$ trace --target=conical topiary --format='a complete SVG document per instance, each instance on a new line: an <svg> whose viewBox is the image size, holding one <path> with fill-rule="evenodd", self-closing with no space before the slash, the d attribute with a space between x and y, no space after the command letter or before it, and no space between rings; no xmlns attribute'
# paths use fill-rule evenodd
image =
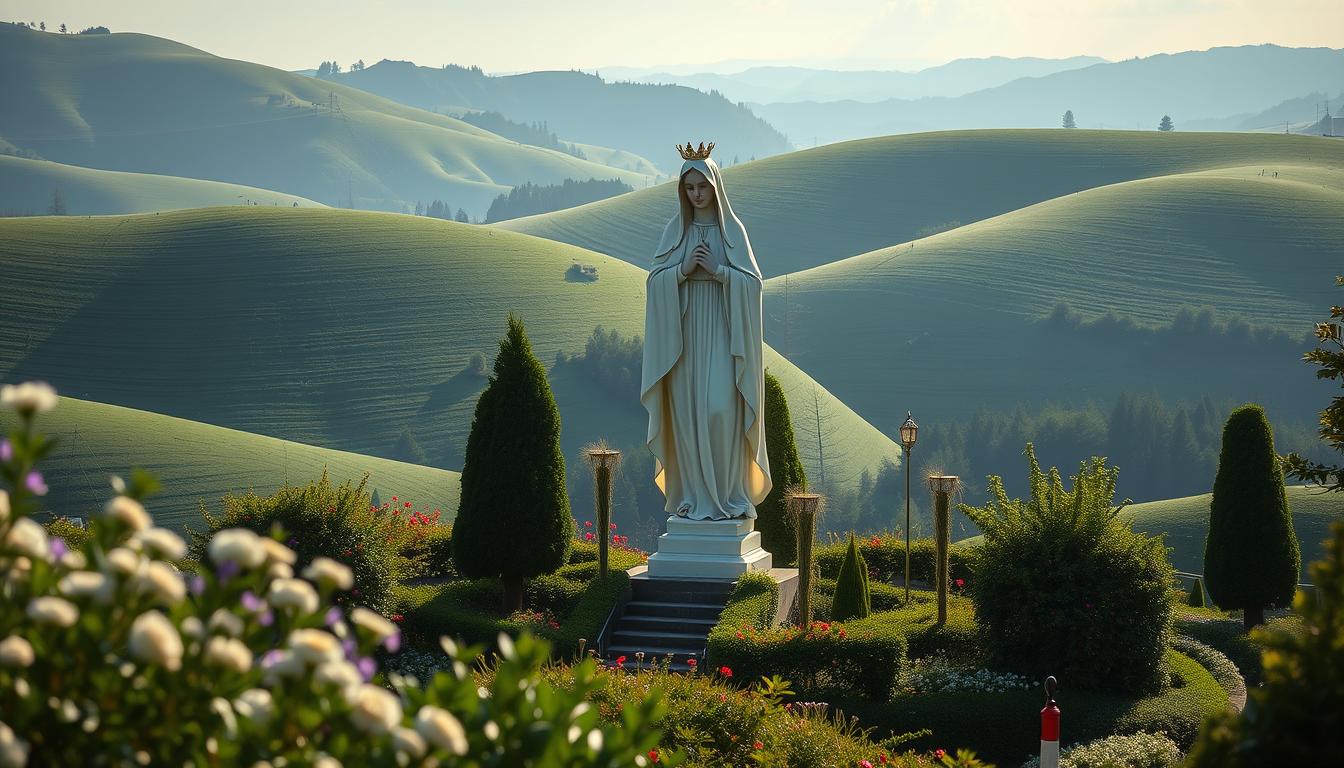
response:
<svg viewBox="0 0 1344 768"><path fill-rule="evenodd" d="M566 488L564 459L560 444L560 416L541 363L533 354L521 320L510 314L506 338L502 340L489 383L478 399L465 453L459 508L452 536L454 562L459 573L470 578L501 578L505 586L505 611L516 611L521 605L525 580L557 569L566 562L572 540L573 525Z"/></svg>
<svg viewBox="0 0 1344 768"><path fill-rule="evenodd" d="M847 551L837 576L837 584L832 609L832 620L837 621L844 621L854 618L866 618L871 611L871 605L868 573L866 563L858 547L855 537L851 534Z"/></svg>
<svg viewBox="0 0 1344 768"><path fill-rule="evenodd" d="M1196 578L1191 587L1188 598L1188 605L1191 607L1204 608L1206 604L1202 582L1199 578Z"/></svg>
<svg viewBox="0 0 1344 768"><path fill-rule="evenodd" d="M806 476L797 451L788 403L778 380L767 370L765 376L764 408L767 451L772 480L772 489L757 509L756 529L761 533L761 546L773 556L774 565L782 567L795 565L797 559L797 523L788 512L785 495L788 489L794 487L806 487Z"/></svg>
<svg viewBox="0 0 1344 768"><path fill-rule="evenodd" d="M1262 407L1250 403L1234 410L1226 422L1216 478L1214 483L1204 561L1204 577L1209 596L1223 610L1242 609L1246 629L1262 623L1266 606L1289 604L1293 599L1301 568L1299 548L1284 485L1282 468L1274 447L1271 427Z"/></svg>

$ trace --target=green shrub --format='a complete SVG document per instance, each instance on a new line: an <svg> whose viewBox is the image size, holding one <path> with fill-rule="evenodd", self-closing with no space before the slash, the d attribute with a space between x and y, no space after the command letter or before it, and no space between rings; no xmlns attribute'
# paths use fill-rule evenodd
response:
<svg viewBox="0 0 1344 768"><path fill-rule="evenodd" d="M1196 661L1209 672L1229 696L1244 696L1246 692L1245 681L1238 667L1225 655L1213 647L1185 635L1175 634L1172 641L1172 648Z"/></svg>
<svg viewBox="0 0 1344 768"><path fill-rule="evenodd" d="M1186 635L1215 649L1229 658L1239 669L1248 687L1254 687L1262 683L1261 646L1252 636L1247 634L1241 621L1236 619L1178 615L1173 624L1174 632ZM1301 623L1298 617L1290 615L1271 619L1265 624L1266 628L1290 632L1301 632Z"/></svg>
<svg viewBox="0 0 1344 768"><path fill-rule="evenodd" d="M62 539L71 550L81 550L88 542L92 535L90 529L94 523L90 520L86 522L86 527L78 526L67 517L58 517L44 524L48 535Z"/></svg>
<svg viewBox="0 0 1344 768"><path fill-rule="evenodd" d="M420 529L416 538L403 547L402 554L408 564L408 576L435 579L449 579L459 577L452 560L452 528L451 524L437 523Z"/></svg>
<svg viewBox="0 0 1344 768"><path fill-rule="evenodd" d="M560 626L548 633L556 654L562 658L571 657L580 652L580 647L593 648L600 631L618 600L629 588L629 574L623 570L612 570L605 580L593 580L589 582L578 602L566 617L561 620Z"/></svg>
<svg viewBox="0 0 1344 768"><path fill-rule="evenodd" d="M1142 692L1157 692L1167 683L1162 656L1169 643L1172 607L1167 592L1174 575L1161 540L1134 532L1112 505L1118 471L1097 457L1081 465L1071 490L1066 490L1057 468L1042 473L1031 443L1027 443L1030 499L1009 500L1000 477L989 477L990 502L983 507L959 506L985 533L975 565L973 601L978 622L997 665L1039 679L1052 674L1076 687Z"/></svg>
<svg viewBox="0 0 1344 768"><path fill-rule="evenodd" d="M1163 734L1137 733L1132 735L1112 736L1082 744L1075 744L1061 750L1059 768L1175 768L1180 765L1183 756L1177 744ZM1040 762L1038 757L1023 763L1023 768L1039 768Z"/></svg>
<svg viewBox="0 0 1344 768"><path fill-rule="evenodd" d="M459 509L454 521L453 548L455 568L465 576L503 578L505 585L505 606L510 612L521 607L525 580L557 569L566 563L572 541L573 527L565 481L565 465L560 443L561 419L542 364L534 355L521 320L510 314L506 337L501 343L489 384L478 398L464 456Z"/></svg>
<svg viewBox="0 0 1344 768"><path fill-rule="evenodd" d="M950 598L947 622L938 623L933 592L912 593L912 605L898 610L875 613L864 620L852 623L850 627L854 632L869 631L881 635L894 635L904 638L907 644L909 657L913 659L942 654L952 661L967 664L980 664L986 656L979 631L975 623L970 600L965 598Z"/></svg>
<svg viewBox="0 0 1344 768"><path fill-rule="evenodd" d="M885 534L874 534L859 538L860 550L867 564L871 583L903 584L905 555L904 539ZM949 576L953 594L970 593L972 586L972 568L977 549L975 545L955 543L949 548ZM936 545L932 539L919 539L911 541L911 579L933 584L935 580ZM838 540L815 548L815 555L821 577L836 579L847 550L847 540Z"/></svg>
<svg viewBox="0 0 1344 768"><path fill-rule="evenodd" d="M526 587L524 605L533 610L558 616L567 615L579 601L587 587L587 581L574 580L557 574L541 575L529 581Z"/></svg>
<svg viewBox="0 0 1344 768"><path fill-rule="evenodd" d="M834 621L846 621L865 618L871 611L871 603L868 586L868 570L854 538L851 534L846 557L837 576L831 614Z"/></svg>
<svg viewBox="0 0 1344 768"><path fill-rule="evenodd" d="M778 586L766 574L746 574L739 582L708 639L707 660L711 667L727 666L746 679L753 680L763 676L778 675L787 679L801 691L812 693L832 692L881 698L887 697L893 689L906 661L906 643L904 638L867 630L857 631L838 623L814 622L806 629L792 627L770 628L778 600Z"/></svg>
<svg viewBox="0 0 1344 768"><path fill-rule="evenodd" d="M1263 657L1264 684L1249 691L1246 708L1239 714L1221 713L1206 723L1189 761L1193 768L1212 766L1239 768L1286 765L1295 766L1335 764L1344 752L1344 633L1344 521L1334 522L1325 557L1310 566L1311 579L1319 593L1314 596L1299 590L1293 607L1301 617L1305 631L1294 632L1276 628L1256 629L1252 637L1266 648Z"/></svg>
<svg viewBox="0 0 1344 768"><path fill-rule="evenodd" d="M1201 608L1206 607L1205 597L1201 579L1196 578L1193 583L1190 589L1187 601L1188 607Z"/></svg>
<svg viewBox="0 0 1344 768"><path fill-rule="evenodd" d="M361 604L387 616L393 609L392 589L407 572L400 551L413 534L405 520L391 511L372 508L366 488L367 475L355 486L349 481L334 487L324 471L319 480L304 487L286 486L269 496L260 496L250 491L242 495L225 495L218 515L204 509L205 532L192 531L191 557L211 567L207 547L210 540L223 528L245 528L267 537L278 527L285 544L297 554L294 572L301 572L315 559L323 556L348 566L354 574L353 588L334 597L338 604Z"/></svg>
<svg viewBox="0 0 1344 768"><path fill-rule="evenodd" d="M757 508L756 530L761 533L761 546L773 555L775 567L792 567L797 561L797 535L796 522L786 508L786 494L789 488L806 486L806 475L797 450L789 408L783 390L778 380L767 370L764 375L764 409L767 455L772 477L772 490Z"/></svg>
<svg viewBox="0 0 1344 768"><path fill-rule="evenodd" d="M870 608L872 612L890 611L901 608L904 604L904 588L870 580L869 587ZM834 618L831 607L837 583L834 579L816 579L814 590L814 600L818 597L823 599L824 605L816 603L818 607L813 616L829 620ZM912 603L919 599L916 595L926 595L931 593L915 590L912 594Z"/></svg>
<svg viewBox="0 0 1344 768"><path fill-rule="evenodd" d="M1204 559L1204 575L1211 599L1222 609L1243 609L1246 629L1263 623L1265 607L1291 603L1301 569L1300 551L1285 490L1282 466L1274 448L1271 426L1261 406L1248 404L1232 411L1225 425L1217 475L1214 481Z"/></svg>

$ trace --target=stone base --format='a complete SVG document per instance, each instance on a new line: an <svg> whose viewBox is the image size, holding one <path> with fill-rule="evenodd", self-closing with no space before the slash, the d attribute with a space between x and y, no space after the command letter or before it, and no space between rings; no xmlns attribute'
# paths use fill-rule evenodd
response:
<svg viewBox="0 0 1344 768"><path fill-rule="evenodd" d="M667 519L667 532L658 538L658 549L648 560L648 577L654 579L699 579L733 581L749 570L771 571L772 555L760 547L761 535L754 530L754 519L712 520L690 520L673 516Z"/></svg>

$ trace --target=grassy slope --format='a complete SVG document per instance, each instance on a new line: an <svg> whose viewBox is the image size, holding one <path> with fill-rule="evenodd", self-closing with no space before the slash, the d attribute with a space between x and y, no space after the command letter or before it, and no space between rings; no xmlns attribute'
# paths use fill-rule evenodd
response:
<svg viewBox="0 0 1344 768"><path fill-rule="evenodd" d="M1195 496L1137 504L1126 508L1122 515L1133 522L1136 529L1152 534L1165 533L1167 545L1172 548L1171 560L1178 570L1202 573L1204 549L1207 532L1211 494ZM1289 505L1293 512L1294 528L1301 546L1303 580L1307 581L1307 565L1324 557L1324 542L1328 537L1331 523L1344 518L1344 494L1326 494L1307 486L1288 486Z"/></svg>
<svg viewBox="0 0 1344 768"><path fill-rule="evenodd" d="M321 204L296 195L233 184L161 175L97 170L47 161L26 159L12 156L0 156L0 211L41 214L48 211L55 189L60 191L70 215L90 215L140 213L226 205L240 205L248 201L262 205L313 207Z"/></svg>
<svg viewBox="0 0 1344 768"><path fill-rule="evenodd" d="M210 179L284 190L332 205L353 196L356 206L392 209L438 198L481 215L495 195L525 181L556 184L565 178L619 177L639 188L646 176L506 140L455 119L407 107L359 90L255 64L217 57L171 41L140 34L56 35L6 27L0 30L0 67L9 74L0 97L0 138L52 160L84 166ZM333 96L339 100L339 114L312 106L328 104Z"/></svg>
<svg viewBox="0 0 1344 768"><path fill-rule="evenodd" d="M1344 168L1344 142L1292 136L1070 130L987 130L901 135L851 141L782 155L725 169L725 178L735 210L745 223L762 268L768 276L782 275L924 236L921 231L954 223L967 224L1088 188L1163 175L1238 166L1275 167L1293 165ZM668 183L631 194L563 211L508 221L494 226L576 244L644 267L668 218L675 209L675 190ZM731 146L720 150L731 158Z"/></svg>
<svg viewBox="0 0 1344 768"><path fill-rule="evenodd" d="M1213 306L1217 316L1303 337L1337 297L1332 278L1339 271L1338 244L1344 240L1344 169L1285 169L1278 178L1259 176L1256 168L1179 175L1118 184L1063 197L922 240L872 252L767 282L767 339L876 426L893 434L908 407L935 423L982 407L1002 411L1021 403L1101 401L1107 408L1120 391L1156 391L1170 399L1227 398L1258 401L1302 419L1328 399L1329 392L1299 360L1308 345L1284 341L1269 350L1199 337L1112 338L1086 332L1058 330L1038 321L1064 300L1089 319L1109 311L1148 325L1169 324L1181 306Z"/></svg>
<svg viewBox="0 0 1344 768"><path fill-rule="evenodd" d="M0 305L0 381L43 377L73 396L149 410L306 443L400 459L393 446L408 428L435 466L458 468L482 379L464 371L473 351L493 359L509 311L522 313L538 358L549 365L558 352L578 353L597 324L628 334L643 333L643 271L571 246L477 226L417 217L323 209L209 208L150 216L0 219L0 260L7 283L6 301ZM623 447L641 443L648 418L636 399L617 401L571 366L552 382L564 419L564 448L573 463L581 446L602 436ZM852 464L870 465L896 451L891 442L823 392L852 445ZM812 384L806 375L768 350L767 363L791 392L801 393ZM598 265L600 279L591 283L565 281L565 271L575 260Z"/></svg>
<svg viewBox="0 0 1344 768"><path fill-rule="evenodd" d="M456 513L459 484L459 473L312 446L132 409L63 397L56 410L41 417L40 429L60 442L42 466L50 487L49 508L59 514L85 516L97 511L110 495L109 474L128 476L130 468L141 467L156 473L164 487L148 504L157 524L181 530L185 524L201 529L199 505L218 512L220 498L227 493L270 493L287 482L301 485L318 478L325 467L333 482L357 481L369 472L369 490L378 489L384 502L394 495L444 510L446 518ZM0 425L6 432L14 426L13 412L0 411Z"/></svg>

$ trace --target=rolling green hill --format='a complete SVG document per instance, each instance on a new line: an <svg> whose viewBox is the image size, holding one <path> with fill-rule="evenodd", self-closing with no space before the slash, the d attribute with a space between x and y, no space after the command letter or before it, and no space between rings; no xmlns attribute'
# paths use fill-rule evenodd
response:
<svg viewBox="0 0 1344 768"><path fill-rule="evenodd" d="M251 63L221 58L172 41L140 34L58 35L6 25L0 29L0 70L6 73L6 87L0 90L0 140L48 159L81 166L207 179L286 191L328 204L401 211L421 200L441 199L480 217L496 195L528 180L538 184L559 183L565 178L619 178L636 187L644 186L646 175L507 140L458 120L398 104L360 90Z"/></svg>
<svg viewBox="0 0 1344 768"><path fill-rule="evenodd" d="M46 161L0 155L0 212L12 215L32 215L48 213L55 192L59 192L69 215L95 215L139 213L202 207L251 204L271 206L314 207L322 204L295 195L240 185L161 175L97 170Z"/></svg>
<svg viewBox="0 0 1344 768"><path fill-rule="evenodd" d="M1155 391L1169 400L1223 398L1263 402L1274 417L1314 418L1331 393L1300 360L1315 321L1338 299L1333 278L1340 270L1339 245L1344 236L1344 169L1282 167L1277 178L1246 168L1167 176L1112 185L1063 197L911 243L904 243L767 282L767 339L875 425L892 435L907 408L931 421L959 418L978 408L1006 411L1019 404L1110 402L1122 391ZM1072 306L1074 321L1046 320L1060 301ZM1197 323L1190 309L1212 307L1213 323ZM1095 322L1108 312L1137 326Z"/></svg>
<svg viewBox="0 0 1344 768"><path fill-rule="evenodd" d="M488 228L420 217L324 209L248 207L206 209L126 217L46 217L0 220L0 267L6 279L6 300L0 304L0 380L46 379L70 395L358 453L400 459L414 458L413 441L433 466L459 468L478 392L486 381L468 368L473 352L493 359L510 310L522 314L537 356L549 365L559 353L579 354L597 324L628 334L642 334L644 272L627 264L563 244ZM566 365L552 382L564 421L563 446L576 467L579 447L602 437L621 447L642 444L648 418L636 395L615 398L577 367ZM846 438L848 458L827 457L833 477L856 477L861 469L897 452L891 442L823 391L820 400ZM790 394L811 392L811 379L770 351L766 361ZM575 261L598 266L597 282L570 282L565 273Z"/></svg>
<svg viewBox="0 0 1344 768"><path fill-rule="evenodd" d="M1086 189L1131 180L1229 167L1311 166L1344 168L1344 142L1298 136L1070 130L961 131L893 136L852 141L790 153L727 168L724 175L735 209L746 225L763 272L770 277L798 271L1003 214L1022 207ZM567 210L498 223L497 227L571 243L644 267L676 202L675 188L669 183ZM715 152L731 158L732 146L721 146Z"/></svg>
<svg viewBox="0 0 1344 768"><path fill-rule="evenodd" d="M270 493L287 482L299 486L317 479L325 468L334 483L360 479L369 472L369 490L377 489L384 501L395 495L442 510L446 519L456 514L459 491L459 473L312 446L147 412L62 396L57 409L41 417L40 429L60 442L42 467L52 492L46 500L49 509L57 514L87 517L97 512L110 496L109 475L127 476L137 466L157 474L164 488L147 503L158 525L182 530L186 524L201 530L200 505L218 512L220 498L227 493ZM14 426L12 412L0 410L0 427L7 431Z"/></svg>

